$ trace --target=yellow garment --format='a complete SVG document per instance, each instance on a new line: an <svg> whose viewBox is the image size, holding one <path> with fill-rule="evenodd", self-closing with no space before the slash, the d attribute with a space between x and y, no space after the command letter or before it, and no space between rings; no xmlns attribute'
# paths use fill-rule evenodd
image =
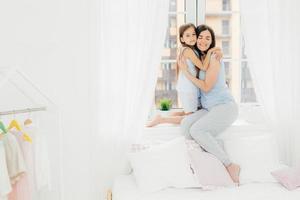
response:
<svg viewBox="0 0 300 200"><path fill-rule="evenodd" d="M11 128L15 128L19 131L21 131L21 129L19 124L15 119L13 120L12 120L8 128L8 130L13 129Z"/></svg>
<svg viewBox="0 0 300 200"><path fill-rule="evenodd" d="M15 120L12 120L8 128L8 130L12 130L10 129L14 128L19 131L20 131L24 140L28 142L32 143L32 140L30 136L26 133L22 132L21 127L18 122L14 119Z"/></svg>
<svg viewBox="0 0 300 200"><path fill-rule="evenodd" d="M32 143L32 139L31 138L28 134L23 132L22 135L23 139L28 142Z"/></svg>

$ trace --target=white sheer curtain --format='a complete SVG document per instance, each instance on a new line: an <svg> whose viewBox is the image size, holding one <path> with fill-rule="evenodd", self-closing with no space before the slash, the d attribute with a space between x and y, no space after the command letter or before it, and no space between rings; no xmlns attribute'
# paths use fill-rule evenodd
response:
<svg viewBox="0 0 300 200"><path fill-rule="evenodd" d="M289 0L285 1L277 0L240 0L241 6L241 19L242 33L244 36L246 54L249 60L249 65L255 85L259 100L262 104L266 112L267 119L269 120L270 124L277 134L280 147L281 160L286 163L292 165L300 164L300 150L299 146L300 142L300 84L300 64L299 60L300 50L300 23L299 25L300 14L299 10L300 4L299 0Z"/></svg>
<svg viewBox="0 0 300 200"><path fill-rule="evenodd" d="M100 2L99 19L100 23L98 31L100 35L99 46L100 55L98 73L98 84L99 88L98 93L98 127L95 154L94 158L99 160L99 164L95 166L98 173L96 177L102 182L102 186L106 187L110 185L114 176L125 172L125 153L129 143L137 138L143 127L153 99L162 50L167 29L169 0L104 0Z"/></svg>

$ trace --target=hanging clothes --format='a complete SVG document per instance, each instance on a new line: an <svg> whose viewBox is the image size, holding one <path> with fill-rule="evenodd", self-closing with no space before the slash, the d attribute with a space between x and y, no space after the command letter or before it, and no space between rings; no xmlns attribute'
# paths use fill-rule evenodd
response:
<svg viewBox="0 0 300 200"><path fill-rule="evenodd" d="M0 187L0 200L5 200L7 199L7 195L10 193L12 188L11 187L10 180L7 169L7 165L6 161L5 150L4 145L2 140L0 140Z"/></svg>
<svg viewBox="0 0 300 200"><path fill-rule="evenodd" d="M50 167L47 144L46 138L42 134L38 134L37 127L32 123L25 126L21 126L22 132L15 129L10 131L17 139L21 150L23 154L27 170L25 175L15 184L13 186L12 191L9 196L9 200L27 200L38 199L38 195L39 191L46 190L48 191L51 190ZM26 133L33 140L31 141L24 140L23 133Z"/></svg>
<svg viewBox="0 0 300 200"><path fill-rule="evenodd" d="M6 161L8 174L12 185L14 184L25 174L26 170L26 165L24 160L22 151L21 150L17 140L15 136L10 133L8 133L4 135L2 139L5 152Z"/></svg>
<svg viewBox="0 0 300 200"><path fill-rule="evenodd" d="M28 141L24 140L23 135L24 133L18 130L11 130L10 133L14 135L16 137L21 150L22 151L27 170L23 177L15 184L14 183L12 191L9 196L9 200L32 200L32 199L34 192L34 165L33 150L32 143ZM22 131L24 131L23 129L22 127Z"/></svg>

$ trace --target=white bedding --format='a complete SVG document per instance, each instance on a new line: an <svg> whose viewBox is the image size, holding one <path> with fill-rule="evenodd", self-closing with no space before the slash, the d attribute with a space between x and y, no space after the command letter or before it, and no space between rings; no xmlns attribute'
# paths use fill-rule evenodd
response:
<svg viewBox="0 0 300 200"><path fill-rule="evenodd" d="M286 200L300 200L300 188L296 190L292 191L288 191L282 186L278 183L254 183L250 184L242 185L238 187L230 188L222 188L210 191L203 191L200 189L176 189L172 188L164 190L150 194L143 194L137 190L137 186L132 175L124 175L117 177L114 183L112 191L113 195L113 200Z"/></svg>

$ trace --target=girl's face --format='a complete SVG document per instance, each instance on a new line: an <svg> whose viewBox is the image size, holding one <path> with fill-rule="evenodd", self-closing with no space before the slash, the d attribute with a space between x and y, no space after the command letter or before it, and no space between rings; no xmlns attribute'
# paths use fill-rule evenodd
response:
<svg viewBox="0 0 300 200"><path fill-rule="evenodd" d="M197 46L199 50L203 52L207 50L210 46L212 42L212 38L211 33L207 30L205 30L201 32L198 37L197 42Z"/></svg>
<svg viewBox="0 0 300 200"><path fill-rule="evenodd" d="M194 27L189 27L191 28L186 29L184 32L182 37L180 38L182 42L184 42L186 45L193 46L195 45L197 40L196 35L196 33Z"/></svg>

